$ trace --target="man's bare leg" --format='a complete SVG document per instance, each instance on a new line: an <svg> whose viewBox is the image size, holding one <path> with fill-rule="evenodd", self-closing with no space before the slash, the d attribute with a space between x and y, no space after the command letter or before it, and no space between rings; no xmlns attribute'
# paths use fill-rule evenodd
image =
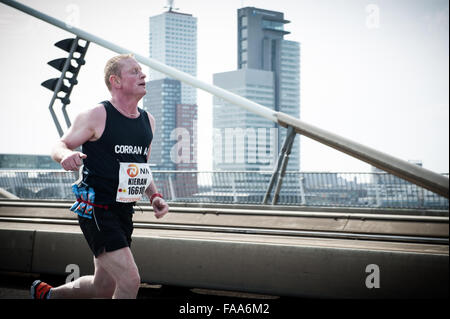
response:
<svg viewBox="0 0 450 319"><path fill-rule="evenodd" d="M115 290L116 286L114 279L108 273L99 263L97 258L94 257L95 272L93 276L85 276L81 277L76 280L61 286L52 288L50 298L53 299L60 299L78 298L82 299L89 298L111 298Z"/></svg>

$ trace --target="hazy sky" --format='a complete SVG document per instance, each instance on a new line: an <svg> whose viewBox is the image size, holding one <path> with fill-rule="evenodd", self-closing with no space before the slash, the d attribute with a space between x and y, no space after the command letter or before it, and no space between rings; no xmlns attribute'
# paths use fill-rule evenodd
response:
<svg viewBox="0 0 450 319"><path fill-rule="evenodd" d="M284 12L286 19L292 21L284 27L291 32L285 39L301 42L300 110L301 119L307 122L405 160L422 160L425 168L438 172L449 172L449 6L447 0L260 0L251 1L177 0L175 7L198 18L198 78L212 84L212 73L235 70L237 66L237 8L248 6ZM0 3L0 66L2 73L0 80L1 97L0 112L0 153L48 154L58 135L47 109L52 93L39 85L46 79L59 76L58 72L46 64L50 60L67 55L52 44L72 35ZM92 1L84 0L22 0L23 3L143 55L148 55L149 17L164 12L165 0ZM74 88L68 108L72 118L80 111L110 97L102 79L104 63L115 54L92 43L86 57L87 62L79 74L79 84ZM305 171L370 171L369 166L302 136L301 141L301 168ZM211 169L212 96L198 90L199 118L199 169Z"/></svg>

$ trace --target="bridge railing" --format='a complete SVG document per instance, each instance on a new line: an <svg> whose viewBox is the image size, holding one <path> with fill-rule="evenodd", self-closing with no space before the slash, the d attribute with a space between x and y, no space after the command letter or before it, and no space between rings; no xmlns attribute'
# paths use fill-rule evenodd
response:
<svg viewBox="0 0 450 319"><path fill-rule="evenodd" d="M438 209L448 210L449 206L448 199L423 188L387 173L366 173L308 172L286 171L278 205L284 205L314 207L346 207L379 208ZM158 188L164 195L169 202L248 204L260 204L264 196L273 171L153 171L153 177ZM0 186L5 192L22 199L46 199L69 200L74 199L70 186L77 178L77 173L58 170L0 170Z"/></svg>

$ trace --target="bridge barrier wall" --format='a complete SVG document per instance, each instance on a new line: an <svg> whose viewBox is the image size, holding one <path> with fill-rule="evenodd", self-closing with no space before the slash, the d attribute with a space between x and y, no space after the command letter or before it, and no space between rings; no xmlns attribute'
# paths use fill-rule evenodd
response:
<svg viewBox="0 0 450 319"><path fill-rule="evenodd" d="M396 216L375 216L367 215L348 219L344 226L352 224L353 219L360 219L360 230L379 237L375 239L366 238L356 239L350 228L343 227L341 219L346 217L330 213L307 213L286 211L284 215L278 215L278 219L297 217L310 227L310 233L283 235L279 233L251 233L237 227L234 232L214 231L202 231L197 228L189 229L189 224L176 225L176 220L167 219L163 224L150 223L151 216L138 215L133 236L132 251L144 283L260 293L274 295L321 298L448 298L448 218L440 217ZM23 214L26 205L5 203L0 206L0 270L7 271L68 275L66 266L73 265L79 267L81 275L93 273L92 255L74 217L50 206L45 210L31 207L28 214ZM212 219L215 215L219 223L222 219L221 209L195 213L187 208L178 207L179 211L172 213L175 219L183 220L183 213L191 219L191 226L213 225ZM414 238L382 235L376 225L384 222L387 233L401 234L415 229ZM240 214L248 219L270 218L276 212L270 211L255 216L243 209ZM371 286L372 266L378 269L379 288ZM319 224L334 232L334 236L324 236L326 229L316 230ZM233 216L229 211L228 221L231 228ZM438 235L444 238L436 242ZM322 223L313 223L314 219ZM422 234L422 229L429 230ZM165 227L170 224L175 227Z"/></svg>

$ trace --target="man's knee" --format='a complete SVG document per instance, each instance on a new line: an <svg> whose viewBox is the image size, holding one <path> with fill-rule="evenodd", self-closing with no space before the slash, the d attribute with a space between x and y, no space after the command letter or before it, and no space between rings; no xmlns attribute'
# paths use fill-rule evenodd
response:
<svg viewBox="0 0 450 319"><path fill-rule="evenodd" d="M94 285L97 298L111 298L113 295L116 288L116 284L114 280L112 278L110 279L105 279L97 281L94 282Z"/></svg>
<svg viewBox="0 0 450 319"><path fill-rule="evenodd" d="M138 291L141 281L139 273L137 268L135 267L130 267L130 269L123 273L118 279L116 285L122 290L129 291L127 292L133 293Z"/></svg>
<svg viewBox="0 0 450 319"><path fill-rule="evenodd" d="M121 296L135 296L139 288L140 280L139 272L129 248L119 250L101 255L97 260L98 265L107 271L108 273L113 279L115 283L115 294L117 293Z"/></svg>

